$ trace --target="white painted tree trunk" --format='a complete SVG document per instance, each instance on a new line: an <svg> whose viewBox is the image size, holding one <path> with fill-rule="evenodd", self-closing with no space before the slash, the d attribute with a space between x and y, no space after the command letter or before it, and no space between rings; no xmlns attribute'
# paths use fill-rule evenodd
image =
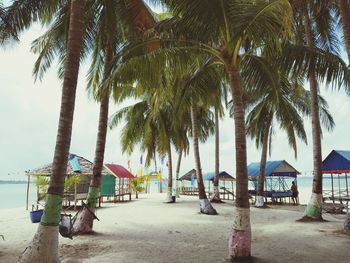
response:
<svg viewBox="0 0 350 263"><path fill-rule="evenodd" d="M250 257L251 246L251 242L252 236L251 237L250 215L250 208L240 208L236 207L235 209L233 226L231 234L229 238L229 254L231 258Z"/></svg>
<svg viewBox="0 0 350 263"><path fill-rule="evenodd" d="M212 196L211 202L220 203L222 202L220 197L219 186L215 186L214 184L213 198Z"/></svg>
<svg viewBox="0 0 350 263"><path fill-rule="evenodd" d="M264 207L264 197L262 196L256 196L256 200L255 205L257 207Z"/></svg>
<svg viewBox="0 0 350 263"><path fill-rule="evenodd" d="M166 202L171 203L173 202L172 197L172 187L168 187L167 190L167 195Z"/></svg>
<svg viewBox="0 0 350 263"><path fill-rule="evenodd" d="M217 215L217 212L211 204L208 199L201 199L199 200L200 208L200 212L204 214L213 215Z"/></svg>
<svg viewBox="0 0 350 263"><path fill-rule="evenodd" d="M73 231L74 235L81 234L88 234L93 232L93 222L95 218L94 218L93 214L84 207L83 209L76 220L73 226ZM90 208L90 210L94 213L95 213L95 209L94 208Z"/></svg>
<svg viewBox="0 0 350 263"><path fill-rule="evenodd" d="M58 226L45 226L40 224L35 235L33 239L29 245L25 250L20 257L18 261L20 263L56 263L60 262L58 255Z"/></svg>
<svg viewBox="0 0 350 263"><path fill-rule="evenodd" d="M321 218L322 208L322 194L320 194L312 193L310 200L305 211L305 215L306 217L315 218Z"/></svg>
<svg viewBox="0 0 350 263"><path fill-rule="evenodd" d="M178 178L175 180L175 194L176 198L179 198L180 197L179 193Z"/></svg>

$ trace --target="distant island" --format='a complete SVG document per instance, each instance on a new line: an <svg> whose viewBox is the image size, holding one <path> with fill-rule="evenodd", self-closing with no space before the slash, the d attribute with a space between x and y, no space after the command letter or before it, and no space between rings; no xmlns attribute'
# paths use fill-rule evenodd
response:
<svg viewBox="0 0 350 263"><path fill-rule="evenodd" d="M20 180L0 180L0 184L26 184L27 182L28 181Z"/></svg>

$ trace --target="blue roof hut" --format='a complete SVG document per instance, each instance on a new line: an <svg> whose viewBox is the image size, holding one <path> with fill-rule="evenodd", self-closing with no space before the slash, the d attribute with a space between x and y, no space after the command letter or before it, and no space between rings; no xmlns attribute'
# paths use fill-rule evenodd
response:
<svg viewBox="0 0 350 263"><path fill-rule="evenodd" d="M330 154L323 160L322 164L321 171L323 175L323 197L324 201L330 200L334 204L338 203L340 208L343 209L343 204L346 203L347 207L350 200L349 191L349 184L348 180L350 171L350 151L332 150ZM337 208L334 205L333 208Z"/></svg>
<svg viewBox="0 0 350 263"><path fill-rule="evenodd" d="M265 175L264 192L264 196L272 199L273 202L278 197L282 203L284 198L293 196L290 190L291 181L295 181L297 184L297 175L300 174L294 167L284 160L280 160L276 161L270 161L266 162ZM249 180L252 182L253 190L249 190L249 193L254 197L257 193L258 179L260 172L260 162L256 162L248 165L247 169L248 175Z"/></svg>

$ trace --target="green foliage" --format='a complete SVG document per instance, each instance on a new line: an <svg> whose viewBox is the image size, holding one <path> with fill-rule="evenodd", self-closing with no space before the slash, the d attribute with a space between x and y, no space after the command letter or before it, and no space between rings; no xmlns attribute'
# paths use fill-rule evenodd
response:
<svg viewBox="0 0 350 263"><path fill-rule="evenodd" d="M143 191L144 189L142 185L143 181L143 178L139 177L137 178L135 178L130 181L131 187L133 192L138 192L138 193Z"/></svg>
<svg viewBox="0 0 350 263"><path fill-rule="evenodd" d="M45 199L49 185L49 177L47 176L43 176L37 175L39 176L35 176L35 182L37 187L38 195L38 201Z"/></svg>
<svg viewBox="0 0 350 263"><path fill-rule="evenodd" d="M83 179L82 176L76 175L72 175L74 176L67 176L65 180L64 188L66 192L70 190L70 188L75 186L81 183Z"/></svg>

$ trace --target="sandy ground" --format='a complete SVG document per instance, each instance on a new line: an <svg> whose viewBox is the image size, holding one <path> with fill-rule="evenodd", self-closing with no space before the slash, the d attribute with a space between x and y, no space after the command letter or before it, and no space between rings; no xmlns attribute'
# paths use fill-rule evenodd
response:
<svg viewBox="0 0 350 263"><path fill-rule="evenodd" d="M103 208L98 210L97 215L101 221L95 221L96 234L87 236L76 237L72 240L60 238L60 254L62 262L72 263L83 262L127 262L227 262L228 252L228 238L231 227L233 215L232 202L214 205L218 212L219 216L210 216L198 214L198 197L181 197L176 204L166 204L162 202L165 198L165 194L153 194L151 195L141 195L140 199L130 202L115 204L103 204ZM341 230L345 216L324 214L324 218L329 222L319 223L300 223L295 221L302 217L304 206L275 206L270 208L262 209L251 208L253 237L252 248L252 254L255 258L255 262L317 262L321 263L328 262L342 263L350 262L350 236L343 234ZM35 233L38 224L30 224L29 215L22 209L0 210L0 234L4 235L5 240L0 239L0 262L15 262Z"/></svg>

